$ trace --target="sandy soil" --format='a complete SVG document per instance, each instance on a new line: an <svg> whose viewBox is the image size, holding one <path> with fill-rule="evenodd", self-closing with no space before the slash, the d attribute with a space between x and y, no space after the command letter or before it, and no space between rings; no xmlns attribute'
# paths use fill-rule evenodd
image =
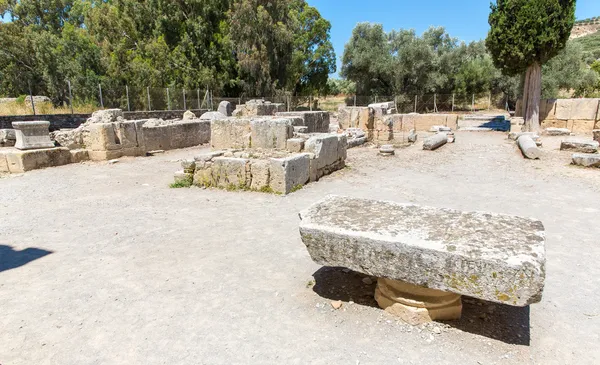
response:
<svg viewBox="0 0 600 365"><path fill-rule="evenodd" d="M570 154L556 151L560 138L546 138L544 160L524 161L514 144L507 141L501 133L457 133L457 143L433 152L421 151L419 145L400 150L395 158L377 157L375 149L360 148L349 151L348 168L286 197L258 193L168 188L180 159L192 157L200 148L175 151L149 158L122 159L118 164L89 163L52 168L0 179L0 364L6 364L332 364L591 364L600 362L600 244L600 170L587 170L569 166ZM547 231L547 279L543 301L528 308L515 308L466 298L462 320L412 328L377 308L372 297L375 284L364 284L361 274L334 268L322 268L311 261L298 235L299 211L330 193L468 210L480 210L534 217L543 221ZM345 301L337 312L331 306L331 300Z"/></svg>

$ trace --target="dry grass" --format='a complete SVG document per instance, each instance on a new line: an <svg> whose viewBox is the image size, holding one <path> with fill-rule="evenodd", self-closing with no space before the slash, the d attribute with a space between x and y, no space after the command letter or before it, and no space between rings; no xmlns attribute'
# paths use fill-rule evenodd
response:
<svg viewBox="0 0 600 365"><path fill-rule="evenodd" d="M9 102L0 104L0 116L23 115L33 115L33 111L31 105L26 103L16 101L18 102ZM71 114L71 110L70 107L56 107L50 103L35 103L36 115L61 114ZM77 114L88 114L99 109L93 105L74 105L73 112Z"/></svg>

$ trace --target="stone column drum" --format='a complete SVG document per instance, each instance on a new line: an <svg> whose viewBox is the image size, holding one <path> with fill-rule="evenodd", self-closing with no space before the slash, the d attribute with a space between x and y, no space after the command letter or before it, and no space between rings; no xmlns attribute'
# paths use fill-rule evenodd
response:
<svg viewBox="0 0 600 365"><path fill-rule="evenodd" d="M31 122L13 122L12 125L15 130L16 136L16 142L15 146L17 149L24 150L37 149L52 148L56 147L50 138L49 131L50 122L46 121L33 121Z"/></svg>

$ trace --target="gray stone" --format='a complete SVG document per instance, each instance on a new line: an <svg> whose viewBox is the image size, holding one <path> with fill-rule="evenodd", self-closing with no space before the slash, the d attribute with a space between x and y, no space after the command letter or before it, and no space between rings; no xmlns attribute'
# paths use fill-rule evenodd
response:
<svg viewBox="0 0 600 365"><path fill-rule="evenodd" d="M354 148L362 145L366 143L367 141L367 137L358 137L356 138L352 138L348 140L348 148Z"/></svg>
<svg viewBox="0 0 600 365"><path fill-rule="evenodd" d="M423 145L423 149L426 150L434 150L448 143L448 138L446 133L438 133L424 140Z"/></svg>
<svg viewBox="0 0 600 365"><path fill-rule="evenodd" d="M256 191L260 191L269 187L270 183L270 166L271 162L267 160L252 160L251 163L251 189Z"/></svg>
<svg viewBox="0 0 600 365"><path fill-rule="evenodd" d="M298 120L294 124L294 126L305 126L309 129L307 133L329 133L330 117L328 112L318 111L306 111L302 112L280 112L275 115L279 117L290 118L294 117Z"/></svg>
<svg viewBox="0 0 600 365"><path fill-rule="evenodd" d="M212 174L214 187L215 186L222 188L228 188L243 189L249 187L250 183L250 169L249 160L240 158L217 157L213 159Z"/></svg>
<svg viewBox="0 0 600 365"><path fill-rule="evenodd" d="M417 139L418 139L418 135L416 133L415 129L411 129L409 133L408 140L408 142L412 143L416 143Z"/></svg>
<svg viewBox="0 0 600 365"><path fill-rule="evenodd" d="M251 127L249 118L232 118L228 119L216 119L211 121L211 147L214 149L241 148L247 148L251 147Z"/></svg>
<svg viewBox="0 0 600 365"><path fill-rule="evenodd" d="M294 126L294 134L305 134L309 133L308 128L309 127L303 126Z"/></svg>
<svg viewBox="0 0 600 365"><path fill-rule="evenodd" d="M218 107L218 112L228 117L231 116L232 116L233 110L232 104L228 101L221 101Z"/></svg>
<svg viewBox="0 0 600 365"><path fill-rule="evenodd" d="M523 135L518 138L517 143L524 156L529 159L539 159L541 156L541 152L534 141L529 135Z"/></svg>
<svg viewBox="0 0 600 365"><path fill-rule="evenodd" d="M50 122L46 121L33 121L31 122L13 122L12 125L15 130L16 140L15 146L17 149L24 150L34 149L51 148L56 147L50 138L49 131Z"/></svg>
<svg viewBox="0 0 600 365"><path fill-rule="evenodd" d="M448 132L447 135L447 143L455 143L456 141L456 137L454 132Z"/></svg>
<svg viewBox="0 0 600 365"><path fill-rule="evenodd" d="M16 131L13 129L0 129L0 147L11 147L15 145L16 141Z"/></svg>
<svg viewBox="0 0 600 365"><path fill-rule="evenodd" d="M200 117L201 120L208 120L212 121L213 120L217 120L226 119L226 115L225 115L220 112L204 112Z"/></svg>
<svg viewBox="0 0 600 365"><path fill-rule="evenodd" d="M597 153L600 143L596 141L580 140L566 140L561 143L561 151L573 151L583 153Z"/></svg>
<svg viewBox="0 0 600 365"><path fill-rule="evenodd" d="M183 115L183 120L191 120L196 119L196 115L192 112L189 110L187 110Z"/></svg>
<svg viewBox="0 0 600 365"><path fill-rule="evenodd" d="M338 136L334 134L329 134L327 135L320 135L311 137L305 144L305 151L315 155L316 167L319 171L329 165L335 164L340 157L338 153L338 145L339 143Z"/></svg>
<svg viewBox="0 0 600 365"><path fill-rule="evenodd" d="M212 161L214 158L219 157L224 155L225 151L215 151L211 152L198 155L194 157L194 160L198 162L205 162Z"/></svg>
<svg viewBox="0 0 600 365"><path fill-rule="evenodd" d="M100 110L93 113L91 117L87 120L86 124L105 123L122 122L124 121L123 117L123 113L121 109L108 109L104 110Z"/></svg>
<svg viewBox="0 0 600 365"><path fill-rule="evenodd" d="M331 196L300 213L300 235L313 260L318 264L335 267L345 267L372 276L405 282L423 287L466 295L484 300L516 306L524 306L541 301L545 277L545 231L542 222L532 219L499 214L478 212L463 212L451 209L435 208L389 202Z"/></svg>
<svg viewBox="0 0 600 365"><path fill-rule="evenodd" d="M600 142L600 129L597 129L592 131L593 136L593 140L598 141L596 142Z"/></svg>
<svg viewBox="0 0 600 365"><path fill-rule="evenodd" d="M522 136L527 136L531 137L534 141L538 141L540 138L541 137L537 134L533 132L511 132L508 134L508 138L512 140L516 141Z"/></svg>
<svg viewBox="0 0 600 365"><path fill-rule="evenodd" d="M278 149L285 150L287 146L287 140L293 137L293 126L289 119L255 119L251 121L251 147L255 148Z"/></svg>
<svg viewBox="0 0 600 365"><path fill-rule="evenodd" d="M310 159L308 154L300 154L289 157L277 159L273 158L270 159L270 186L275 193L287 194L304 185L309 181L309 177Z"/></svg>
<svg viewBox="0 0 600 365"><path fill-rule="evenodd" d="M293 138L287 140L287 144L286 147L287 151L294 153L298 153L303 151L305 140L301 138Z"/></svg>
<svg viewBox="0 0 600 365"><path fill-rule="evenodd" d="M442 132L449 132L453 130L449 127L443 126L436 125L438 126L432 126L430 130L430 132L437 132L435 133Z"/></svg>
<svg viewBox="0 0 600 365"><path fill-rule="evenodd" d="M566 128L547 128L545 131L547 135L552 136L568 136L571 134L571 130L570 130Z"/></svg>
<svg viewBox="0 0 600 365"><path fill-rule="evenodd" d="M83 136L81 129L63 129L50 133L51 139L57 144L62 147L66 147L70 149L80 149L84 147Z"/></svg>
<svg viewBox="0 0 600 365"><path fill-rule="evenodd" d="M394 145L382 145L379 150L379 154L383 156L391 156L395 155L395 150L393 146Z"/></svg>
<svg viewBox="0 0 600 365"><path fill-rule="evenodd" d="M572 157L573 164L585 167L600 167L600 154L596 153L593 154L575 153Z"/></svg>

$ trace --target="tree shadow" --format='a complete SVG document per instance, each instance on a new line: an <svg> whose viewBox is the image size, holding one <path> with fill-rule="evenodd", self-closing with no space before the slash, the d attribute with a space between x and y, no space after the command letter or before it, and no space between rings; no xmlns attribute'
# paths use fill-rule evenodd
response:
<svg viewBox="0 0 600 365"><path fill-rule="evenodd" d="M54 252L36 248L28 248L24 250L20 251L16 251L10 246L4 245L0 245L0 272L6 271L20 267L25 265L33 261L53 253Z"/></svg>
<svg viewBox="0 0 600 365"><path fill-rule="evenodd" d="M442 321L448 325L462 331L504 342L508 344L530 346L530 307L515 307L481 300L463 296L463 304L462 319L454 321ZM313 274L315 282L312 290L321 297L334 301L353 302L357 304L370 307L380 308L374 298L376 279L348 269L339 267L322 267ZM373 280L369 284L362 281L367 277Z"/></svg>

